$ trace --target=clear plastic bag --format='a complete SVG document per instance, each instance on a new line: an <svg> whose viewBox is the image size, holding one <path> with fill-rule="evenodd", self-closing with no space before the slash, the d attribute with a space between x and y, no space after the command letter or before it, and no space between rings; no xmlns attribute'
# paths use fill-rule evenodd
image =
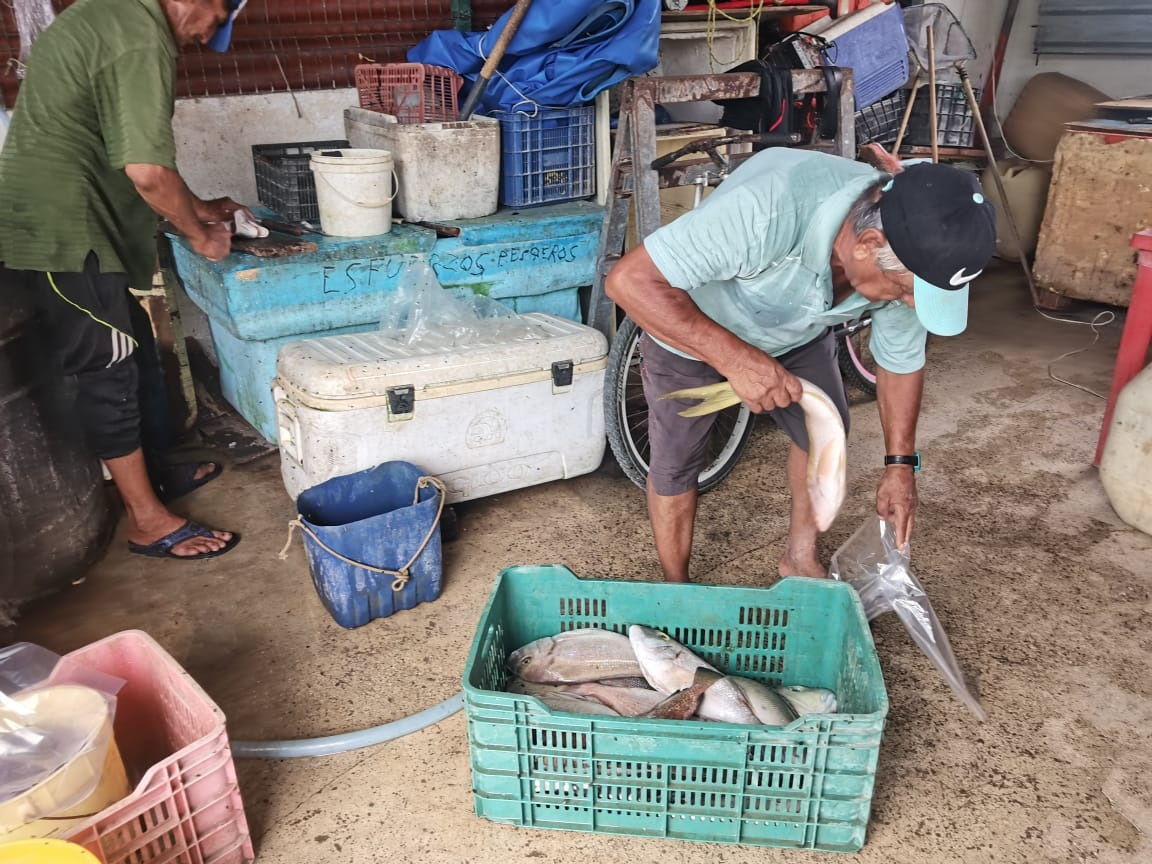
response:
<svg viewBox="0 0 1152 864"><path fill-rule="evenodd" d="M40 35L55 19L55 14L50 0L15 0L11 4L16 22L20 43L19 59L17 65L17 77L23 79L32 45Z"/></svg>
<svg viewBox="0 0 1152 864"><path fill-rule="evenodd" d="M113 738L112 726L117 694L125 681L93 670L76 669L67 673L57 673L59 656L32 643L18 643L0 650L0 831L66 811L87 799L101 782L101 773L93 770L90 777L73 774L57 787L18 803L14 801L59 773L64 766L83 760L94 766L102 766Z"/></svg>
<svg viewBox="0 0 1152 864"><path fill-rule="evenodd" d="M11 695L45 681L52 673L60 659L58 655L40 646L24 642L20 642L0 649L0 694Z"/></svg>
<svg viewBox="0 0 1152 864"><path fill-rule="evenodd" d="M523 318L504 305L490 298L467 291L456 293L441 286L431 266L424 260L409 268L401 278L396 290L387 296L380 322L380 330L392 334L406 345L425 343L443 349L469 346L484 341L512 342L543 338L546 334L536 322Z"/></svg>
<svg viewBox="0 0 1152 864"><path fill-rule="evenodd" d="M986 720L986 715L979 701L969 688L954 655L948 638L922 586L911 570L908 550L897 548L894 530L877 516L872 516L833 555L830 568L830 576L853 586L859 595L867 618L871 620L889 611L895 611L914 641L941 673L955 694L982 723Z"/></svg>

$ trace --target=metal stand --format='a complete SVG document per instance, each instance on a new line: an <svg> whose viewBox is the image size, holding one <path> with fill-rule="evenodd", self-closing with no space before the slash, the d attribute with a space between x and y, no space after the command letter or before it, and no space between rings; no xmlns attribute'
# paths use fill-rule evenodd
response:
<svg viewBox="0 0 1152 864"><path fill-rule="evenodd" d="M621 102L603 225L601 231L596 273L587 320L611 341L616 329L615 306L604 292L604 278L624 253L630 204L636 200L636 236L640 242L660 225L660 189L691 185L716 185L723 175L753 154L729 154L725 170L708 172L723 138L682 150L712 151L709 157L657 162L655 105L724 99L750 98L759 95L760 76L753 73L631 78L621 86ZM835 140L810 144L809 148L826 149L846 158L855 158L855 114L854 83L851 69L843 69L838 130ZM793 90L796 95L826 92L826 82L821 69L793 70L792 75Z"/></svg>
<svg viewBox="0 0 1152 864"><path fill-rule="evenodd" d="M957 63L956 68L966 95L967 102L986 154L989 169L996 185L1000 200L1002 212L1007 221L1013 240L1017 247L1020 262L1034 307L1040 308L1040 300L1018 227L1011 208L996 161L995 157L966 68L962 63Z"/></svg>

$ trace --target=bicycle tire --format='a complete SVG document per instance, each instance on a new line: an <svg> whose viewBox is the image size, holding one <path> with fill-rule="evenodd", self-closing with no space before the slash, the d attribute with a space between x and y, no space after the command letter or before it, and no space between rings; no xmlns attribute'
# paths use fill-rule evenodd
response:
<svg viewBox="0 0 1152 864"><path fill-rule="evenodd" d="M627 477L640 488L646 488L649 449L647 435L647 404L640 381L638 343L643 331L626 316L620 323L608 355L604 392L605 425L609 444L616 460ZM742 404L719 412L711 434L709 463L699 476L698 487L701 493L711 491L726 478L742 455L754 426L755 416Z"/></svg>
<svg viewBox="0 0 1152 864"><path fill-rule="evenodd" d="M837 361L845 384L873 399L877 391L875 361L869 349L871 326L869 322L854 331L849 326L836 333Z"/></svg>

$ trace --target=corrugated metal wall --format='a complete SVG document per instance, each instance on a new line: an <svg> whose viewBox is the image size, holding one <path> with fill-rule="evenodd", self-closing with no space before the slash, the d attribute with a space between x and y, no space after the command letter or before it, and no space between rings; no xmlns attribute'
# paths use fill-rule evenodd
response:
<svg viewBox="0 0 1152 864"><path fill-rule="evenodd" d="M251 0L235 24L232 49L224 54L194 48L183 51L179 63L179 96L211 96L291 90L312 90L352 86L352 68L364 58L377 62L404 62L406 51L434 29L450 29L454 25L452 0ZM7 61L19 57L19 37L10 3L0 3L0 56L6 64L0 75L0 85L7 105L13 105L18 87L14 64ZM473 3L473 28L487 27L513 3L509 0L483 0ZM58 11L71 4L72 0L53 0Z"/></svg>
<svg viewBox="0 0 1152 864"><path fill-rule="evenodd" d="M1040 54L1152 55L1152 0L1096 0L1092 3L1081 0L1040 0L1039 27L1036 34L1035 51Z"/></svg>

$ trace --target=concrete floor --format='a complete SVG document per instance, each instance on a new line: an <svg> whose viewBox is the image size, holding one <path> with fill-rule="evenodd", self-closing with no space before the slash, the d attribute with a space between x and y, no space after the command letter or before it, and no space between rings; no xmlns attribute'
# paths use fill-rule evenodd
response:
<svg viewBox="0 0 1152 864"><path fill-rule="evenodd" d="M1152 538L1126 526L1113 514L1091 464L1104 401L1049 379L1048 362L1091 341L1090 328L1049 322L1031 309L1017 269L1003 265L979 282L969 332L930 345L930 373L919 438L925 461L913 561L962 663L980 687L990 720L981 726L967 714L891 615L873 625L891 702L863 862L1107 862L1152 861L1152 605ZM323 735L391 721L455 694L478 615L500 568L518 563L563 562L580 575L652 580L657 572L641 495L611 464L587 476L461 506L462 535L446 547L443 598L351 632L330 620L312 591L299 540L284 562L277 558L293 511L273 457L233 468L179 506L202 521L244 532L243 544L225 558L197 563L156 562L126 554L122 537L83 585L27 614L17 635L63 652L123 628L147 629L190 671L226 712L233 741ZM436 726L375 749L318 759L237 763L260 862L461 862L466 861L805 862L828 860L827 855L510 828L473 816L464 717L460 713ZM786 440L766 422L730 480L701 503L694 577L717 584L771 584L786 525L786 496L780 473ZM853 407L849 501L822 545L827 556L868 516L881 453L876 407L868 402ZM1120 327L1113 325L1094 348L1059 363L1056 372L1106 392Z"/></svg>

